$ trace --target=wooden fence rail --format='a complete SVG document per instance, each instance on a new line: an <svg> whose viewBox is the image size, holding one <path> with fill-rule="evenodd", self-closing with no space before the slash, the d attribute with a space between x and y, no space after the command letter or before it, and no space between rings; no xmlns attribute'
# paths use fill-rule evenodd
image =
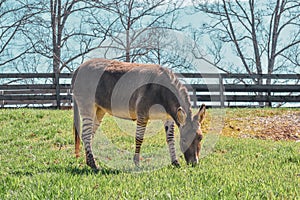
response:
<svg viewBox="0 0 300 200"><path fill-rule="evenodd" d="M216 106L220 107L229 106L254 106L261 102L266 102L270 103L275 102L280 103L284 102L295 103L300 103L300 74L261 74L263 75L235 74L183 73L178 75L186 85L190 94L191 100L194 107L198 106L202 101L211 106ZM49 108L60 108L64 109L71 108L72 104L71 77L72 73L64 73L60 74L60 81L56 84L52 84L56 74L50 73L2 73L0 76L0 107L4 108L9 107L26 107ZM253 83L252 79L273 80L272 84L266 85L267 84L258 85Z"/></svg>

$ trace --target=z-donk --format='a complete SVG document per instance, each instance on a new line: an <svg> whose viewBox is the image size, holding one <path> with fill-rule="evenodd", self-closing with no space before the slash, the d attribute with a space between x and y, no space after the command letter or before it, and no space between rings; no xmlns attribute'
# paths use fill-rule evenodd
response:
<svg viewBox="0 0 300 200"><path fill-rule="evenodd" d="M119 118L131 120L135 120L138 126L136 126L134 163L139 167L140 151L148 120L153 119L159 119L165 121L166 138L169 149L172 164L179 167L179 163L176 156L174 140L174 123L179 127L180 135L180 148L184 155L185 160L189 164L194 164L198 163L200 148L200 143L202 139L201 124L205 114L205 105L202 105L198 112L194 115L192 114L190 100L185 86L181 84L176 76L169 70L158 65L128 63L111 60L99 59L93 59L82 64L75 72L72 81L74 108L74 118L75 152L77 157L79 156L80 138L80 129L82 131L81 136L84 146L87 165L96 170L98 169L94 157L92 147L92 139L103 118L106 113ZM80 117L81 115L82 126L80 127Z"/></svg>

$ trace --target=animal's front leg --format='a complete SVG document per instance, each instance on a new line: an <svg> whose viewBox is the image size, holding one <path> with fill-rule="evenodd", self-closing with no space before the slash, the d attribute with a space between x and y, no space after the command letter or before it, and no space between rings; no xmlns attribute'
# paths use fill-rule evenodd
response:
<svg viewBox="0 0 300 200"><path fill-rule="evenodd" d="M92 145L93 127L93 119L88 117L84 117L86 118L83 118L82 133L82 140L84 144L86 156L86 161L87 165L91 167L94 170L98 170L98 168L95 162L94 156L92 150Z"/></svg>
<svg viewBox="0 0 300 200"><path fill-rule="evenodd" d="M135 141L136 143L135 154L133 159L136 166L139 167L140 156L140 152L141 146L143 142L144 134L146 129L147 121L149 121L143 118L139 118L137 121L136 136Z"/></svg>
<svg viewBox="0 0 300 200"><path fill-rule="evenodd" d="M167 120L164 125L165 126L166 138L168 146L171 159L172 166L173 165L177 167L180 167L180 165L177 159L176 154L175 144L174 133L174 121L168 120Z"/></svg>

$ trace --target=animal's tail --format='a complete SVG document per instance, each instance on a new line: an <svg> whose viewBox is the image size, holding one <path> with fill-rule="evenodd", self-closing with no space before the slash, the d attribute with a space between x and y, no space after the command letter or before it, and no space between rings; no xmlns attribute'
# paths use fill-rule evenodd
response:
<svg viewBox="0 0 300 200"><path fill-rule="evenodd" d="M77 103L74 97L73 98L73 132L75 139L75 154L77 158L80 156L80 119L78 107Z"/></svg>

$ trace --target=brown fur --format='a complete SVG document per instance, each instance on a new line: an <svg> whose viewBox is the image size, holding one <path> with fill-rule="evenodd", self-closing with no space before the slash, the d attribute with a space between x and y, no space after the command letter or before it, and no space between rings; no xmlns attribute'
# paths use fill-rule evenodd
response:
<svg viewBox="0 0 300 200"><path fill-rule="evenodd" d="M191 136L193 141L195 132L193 123L199 126L198 121L192 122L193 121L189 96L186 88L171 71L158 65L150 64L146 64L126 63L112 60L98 59L93 59L82 64L75 72L72 80L74 103L74 114L75 147L76 155L79 156L79 126L78 117L75 119L80 114L83 119L88 119L95 120L94 116L99 116L95 113L102 113L100 118L96 119L99 123L106 112L116 117L133 120L137 120L137 124L145 127L149 118L166 120L173 119L177 126L183 126L184 137L189 136L190 131L194 132ZM87 162L92 168L96 168L93 156L90 142L86 142L85 146ZM186 119L188 126L184 126L181 120L178 119L178 113L179 109L186 115ZM89 138L89 132L85 131L84 136ZM193 158L193 162L197 159ZM194 146L191 151L194 151Z"/></svg>
<svg viewBox="0 0 300 200"><path fill-rule="evenodd" d="M151 78L154 80L160 79L165 83L171 83L165 86L169 88L163 90L164 92L171 93L178 93L172 95L173 97L162 99L166 102L148 102L152 105L141 105L141 107L151 107L155 103L171 103L176 104L176 110L175 108L167 114L173 117L178 126L178 123L175 116L178 107L182 106L187 114L187 117L191 117L190 103L189 96L186 89L179 81L175 75L169 70L158 65L150 64L142 64L130 63L100 59L93 59L88 61L82 65L76 70L72 83L74 88L75 80L79 70L89 67L90 68L97 68L102 70L101 79L99 76L99 81L95 93L95 99L96 103L100 108L105 109L108 113L112 114L111 101L112 93L117 83L124 74L128 73L132 73L134 77L146 77L150 79L146 81L152 82ZM136 101L138 97L137 92L144 93L144 95L149 97L162 96L166 96L163 94L153 93L153 90L160 91L162 86L158 85L153 85L151 86L144 86L141 88L134 88L138 90L132 95L130 102L134 103L131 103L129 109L130 115L135 121L136 117L137 108ZM101 69L97 64L102 63ZM91 77L87 75L87 81ZM181 101L182 102L178 102L177 99ZM125 117L119 116L122 118L127 118ZM169 89L172 91L167 91ZM164 106L169 106L165 104Z"/></svg>

